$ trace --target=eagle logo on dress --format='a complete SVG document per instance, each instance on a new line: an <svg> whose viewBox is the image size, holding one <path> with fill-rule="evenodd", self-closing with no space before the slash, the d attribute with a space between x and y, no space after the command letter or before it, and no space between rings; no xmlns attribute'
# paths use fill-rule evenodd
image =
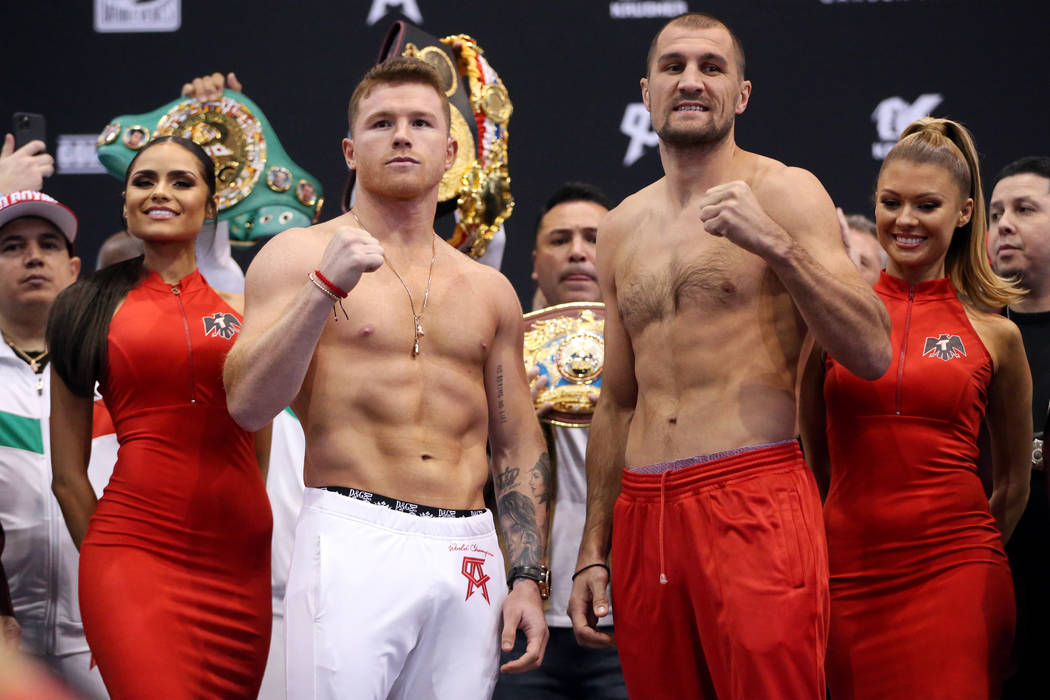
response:
<svg viewBox="0 0 1050 700"><path fill-rule="evenodd" d="M219 312L209 316L202 317L206 337L210 336L221 337L225 339L230 339L241 329L241 322L234 314Z"/></svg>
<svg viewBox="0 0 1050 700"><path fill-rule="evenodd" d="M948 361L957 357L965 357L966 353L964 345L959 335L941 334L936 337L926 337L923 355L925 357L936 357L944 361Z"/></svg>

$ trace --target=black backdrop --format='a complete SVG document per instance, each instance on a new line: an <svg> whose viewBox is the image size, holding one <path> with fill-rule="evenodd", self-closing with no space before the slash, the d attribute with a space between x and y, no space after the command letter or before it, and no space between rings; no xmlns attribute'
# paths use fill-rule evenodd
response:
<svg viewBox="0 0 1050 700"><path fill-rule="evenodd" d="M554 187L569 178L593 181L618 200L661 175L658 153L631 121L641 156L625 165L631 138L620 130L630 104L640 102L638 84L649 39L669 15L684 9L712 11L726 19L743 39L754 89L750 107L738 120L737 138L741 146L812 170L844 209L871 213L870 193L878 164L872 150L911 120L913 109L931 104L934 114L964 121L975 132L986 178L1018 155L1050 152L1050 126L1045 76L1050 55L1042 13L1035 3L971 1L877 0L684 1L672 0L451 1L447 0L261 0L232 3L197 0L37 0L5 3L0 7L1 56L6 75L0 97L0 120L16 110L45 113L53 153L58 134L97 134L113 115L148 112L176 97L183 81L206 72L235 70L252 99L263 108L292 158L322 181L327 201L322 218L334 217L346 170L338 144L346 131L345 106L353 85L374 60L386 28L396 19L413 20L431 34L469 33L477 39L507 86L516 110L510 122L510 169L517 208L507 224L508 242L503 268L525 300L532 296L530 253L536 210ZM119 228L119 182L107 175L59 174L45 181L45 190L77 211L81 222L80 253L90 267L101 239ZM127 15L179 16L179 29L169 32L97 32L94 13L107 7Z"/></svg>

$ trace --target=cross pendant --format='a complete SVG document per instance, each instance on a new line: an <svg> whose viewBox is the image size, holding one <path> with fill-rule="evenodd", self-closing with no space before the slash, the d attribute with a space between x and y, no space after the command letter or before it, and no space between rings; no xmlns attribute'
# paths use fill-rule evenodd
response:
<svg viewBox="0 0 1050 700"><path fill-rule="evenodd" d="M39 370L39 364L37 360L33 359L29 363L31 370L35 375Z"/></svg>

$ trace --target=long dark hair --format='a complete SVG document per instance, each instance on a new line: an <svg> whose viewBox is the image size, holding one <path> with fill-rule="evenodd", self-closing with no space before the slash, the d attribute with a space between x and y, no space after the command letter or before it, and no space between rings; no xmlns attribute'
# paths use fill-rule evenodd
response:
<svg viewBox="0 0 1050 700"><path fill-rule="evenodd" d="M110 321L118 304L144 278L143 255L105 268L73 284L57 296L48 319L46 338L53 368L74 395L84 398L93 398L95 381L104 380L107 366L107 338ZM181 146L194 155L200 163L201 174L212 197L217 190L214 163L205 151L191 140L175 136L162 136L153 140L138 152L129 165L125 177L125 190L138 157L151 148L162 143L171 142Z"/></svg>

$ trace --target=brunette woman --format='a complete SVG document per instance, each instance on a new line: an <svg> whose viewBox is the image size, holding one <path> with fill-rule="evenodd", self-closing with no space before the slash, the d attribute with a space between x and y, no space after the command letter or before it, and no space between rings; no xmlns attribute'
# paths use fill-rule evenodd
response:
<svg viewBox="0 0 1050 700"><path fill-rule="evenodd" d="M123 203L128 232L143 242L144 256L109 267L65 290L55 302L46 332L53 365L51 437L55 491L72 537L81 550L79 585L81 610L87 639L112 698L255 698L264 669L270 637L270 510L250 435L238 427L228 414L221 376L223 361L240 328L240 313L229 299L211 289L196 268L193 243L205 220L216 215L214 164L199 146L183 138L167 137L154 140L137 154L127 170ZM96 382L114 421L120 448L112 479L97 503L85 474L91 438L92 394Z"/></svg>

